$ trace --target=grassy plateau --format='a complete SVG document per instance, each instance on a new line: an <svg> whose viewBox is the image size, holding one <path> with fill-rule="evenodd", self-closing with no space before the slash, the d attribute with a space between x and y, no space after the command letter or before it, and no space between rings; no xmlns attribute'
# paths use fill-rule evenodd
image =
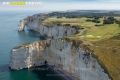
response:
<svg viewBox="0 0 120 80"><path fill-rule="evenodd" d="M83 42L79 45L82 46L84 48L86 48L92 51L95 56L97 56L96 58L98 59L101 64L101 65L105 65L103 66L102 66L112 79L115 80L120 80L120 29L119 25L115 23L111 24L104 24L103 26L103 22L104 18L100 18L100 23L88 22L86 22L86 19L93 19L91 18L82 17L80 18L67 18L63 17L61 18L51 17L53 18L48 18L43 21L43 24L48 25L49 25L48 23L54 24L56 23L60 23L62 25L66 24L70 24L70 26L76 25L80 27L81 28L85 28L80 30L76 33L76 34L65 37L71 40L74 40L79 43L79 42ZM119 20L120 20L120 17L114 17ZM102 24L99 26L94 26L97 24Z"/></svg>

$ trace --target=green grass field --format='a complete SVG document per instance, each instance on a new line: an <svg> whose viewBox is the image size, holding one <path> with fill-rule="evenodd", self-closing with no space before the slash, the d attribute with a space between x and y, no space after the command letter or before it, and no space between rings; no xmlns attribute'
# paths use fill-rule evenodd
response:
<svg viewBox="0 0 120 80"><path fill-rule="evenodd" d="M52 17L54 18L49 18L43 22L49 21L53 23L54 25L54 23L69 24L72 26L73 25L78 25L84 28L83 34L79 35L82 36L84 36L84 38L99 38L96 36L101 36L102 37L108 35L115 35L120 33L120 29L119 25L114 23L115 24L109 24L101 26L95 26L96 23L91 22L87 22L84 20L88 19L92 19L93 18L88 18L84 17L80 18L68 18L62 17L64 18L60 18ZM100 23L98 24L101 24L103 23L103 18L98 19L102 22ZM91 37L87 36L89 35L94 35ZM119 19L118 16L117 19Z"/></svg>
<svg viewBox="0 0 120 80"><path fill-rule="evenodd" d="M104 65L103 67L107 72L113 79L114 80L120 80L120 34L119 36L120 32L120 28L119 25L114 23L115 24L110 24L99 26L95 26L96 23L91 22L87 22L84 20L89 19L84 17L80 18L58 18L52 17L54 18L49 18L43 21L44 24L49 25L48 23L53 23L51 24L60 23L63 25L66 24L70 24L71 26L74 25L78 25L83 28L84 28L83 30L79 30L77 34L71 35L66 37L66 38L72 40L70 41L75 40L77 44L81 43L80 47L81 46L83 48L89 49L89 50L93 51L94 55L96 55L98 60L99 61L101 62L101 66ZM101 23L98 24L101 24L103 23L103 18L100 18ZM120 17L115 17L116 19L120 20Z"/></svg>

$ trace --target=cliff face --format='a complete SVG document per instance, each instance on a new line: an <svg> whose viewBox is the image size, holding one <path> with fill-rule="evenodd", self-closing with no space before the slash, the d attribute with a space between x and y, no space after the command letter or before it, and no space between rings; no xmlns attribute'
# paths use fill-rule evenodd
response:
<svg viewBox="0 0 120 80"><path fill-rule="evenodd" d="M23 31L25 26L26 20L22 19L24 20L20 20L18 27L18 31Z"/></svg>
<svg viewBox="0 0 120 80"><path fill-rule="evenodd" d="M33 66L39 66L44 64L45 60L47 60L49 65L54 65L62 67L66 73L68 73L74 76L76 76L81 80L110 80L108 76L104 71L99 64L96 59L91 56L91 52L82 50L82 48L81 48L74 43L73 42L69 43L64 39L56 39L52 40L48 40L39 42L35 42L27 44L22 45L14 48L11 50L10 59L10 66L12 69L16 69L29 68Z"/></svg>
<svg viewBox="0 0 120 80"><path fill-rule="evenodd" d="M47 61L48 63L48 65L54 65L62 68L67 75L68 73L73 76L75 76L79 78L79 80L111 80L107 74L105 73L104 69L102 69L100 65L95 58L91 56L91 52L82 50L82 48L76 45L79 45L74 42L74 41L69 43L66 39L53 39L54 38L59 38L70 35L75 33L78 29L74 27L73 28L68 26L52 25L54 26L50 27L45 26L42 24L43 20L34 16L33 17L29 17L20 21L18 28L18 31L20 31L24 30L25 25L29 30L33 30L39 32L39 36L48 38L52 38L53 40L47 40L39 42L35 42L21 45L12 49L10 55L10 64L9 64L11 69L16 69L29 68L31 67L44 65L44 62Z"/></svg>
<svg viewBox="0 0 120 80"><path fill-rule="evenodd" d="M59 38L73 34L77 31L76 28L74 28L67 26L62 26L54 25L51 27L49 27L42 25L42 19L38 19L40 18L36 19L35 17L35 20L32 16L32 18L28 18L21 20L18 27L18 31L20 31L24 30L25 25L27 27L28 27L29 30L33 30L39 32L39 35L37 35L41 37L52 38Z"/></svg>

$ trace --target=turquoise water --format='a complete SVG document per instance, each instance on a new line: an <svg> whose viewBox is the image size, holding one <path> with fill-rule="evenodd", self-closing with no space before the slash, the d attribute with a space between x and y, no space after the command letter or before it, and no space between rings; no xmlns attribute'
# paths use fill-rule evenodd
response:
<svg viewBox="0 0 120 80"><path fill-rule="evenodd" d="M36 41L41 40L40 38L36 37L33 36L34 32L30 32L26 30L25 32L18 32L17 29L19 21L24 18L30 15L36 14L36 12L18 12L12 11L14 12L9 12L5 11L7 12L0 12L0 80L60 80L60 78L56 77L46 77L46 74L51 73L53 72L49 70L47 71L37 71L25 69L16 71L9 71L8 66L9 62L10 50L14 47L24 43Z"/></svg>

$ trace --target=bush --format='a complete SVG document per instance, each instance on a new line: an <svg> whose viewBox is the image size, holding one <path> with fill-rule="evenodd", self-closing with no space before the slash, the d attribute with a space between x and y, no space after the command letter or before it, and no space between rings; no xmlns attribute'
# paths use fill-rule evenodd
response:
<svg viewBox="0 0 120 80"><path fill-rule="evenodd" d="M103 24L97 24L94 26L103 26Z"/></svg>
<svg viewBox="0 0 120 80"><path fill-rule="evenodd" d="M100 23L100 21L96 19L95 19L93 20L92 21L92 22L99 23Z"/></svg>
<svg viewBox="0 0 120 80"><path fill-rule="evenodd" d="M101 22L97 19L92 19L94 20L88 19L87 18L86 22L92 22L99 23Z"/></svg>
<svg viewBox="0 0 120 80"><path fill-rule="evenodd" d="M103 24L113 24L115 20L115 18L113 17L109 17L106 19L104 19Z"/></svg>
<svg viewBox="0 0 120 80"><path fill-rule="evenodd" d="M103 22L103 24L113 24L115 22L112 20L105 19Z"/></svg>
<svg viewBox="0 0 120 80"><path fill-rule="evenodd" d="M117 25L118 23L120 28L120 22L119 20L115 20L115 22Z"/></svg>
<svg viewBox="0 0 120 80"><path fill-rule="evenodd" d="M92 20L91 19L87 19L86 22L92 22Z"/></svg>

